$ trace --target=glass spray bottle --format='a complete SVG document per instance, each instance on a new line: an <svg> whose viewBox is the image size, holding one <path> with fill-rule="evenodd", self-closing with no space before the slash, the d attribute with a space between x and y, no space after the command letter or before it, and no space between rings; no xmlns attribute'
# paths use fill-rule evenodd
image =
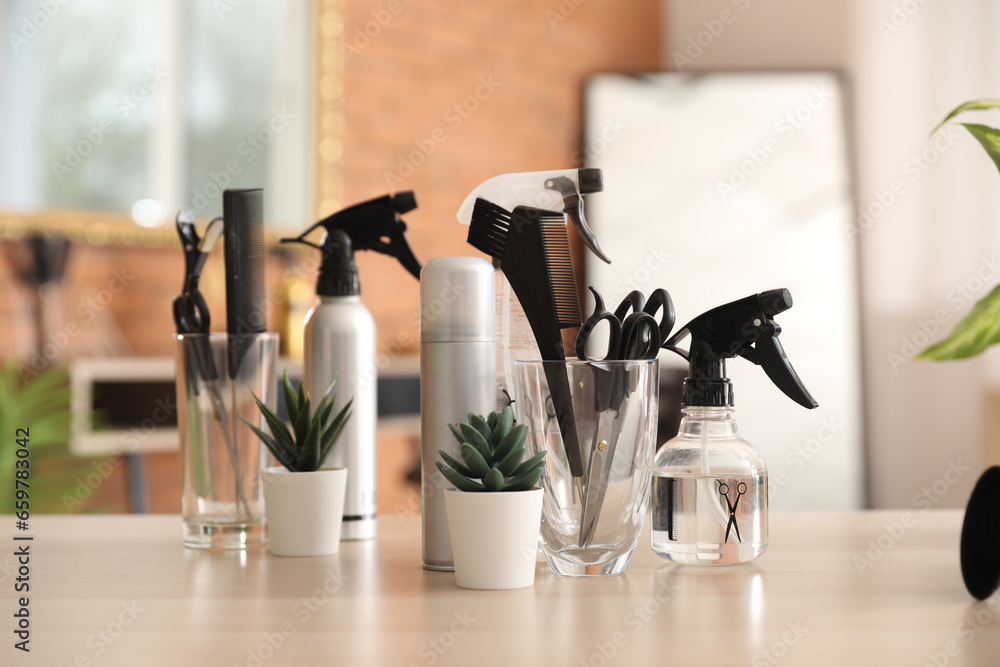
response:
<svg viewBox="0 0 1000 667"><path fill-rule="evenodd" d="M768 546L767 494L768 490L766 465L759 451L740 436L733 415L734 398L732 384L726 376L725 359L741 356L762 367L770 379L788 396L810 410L818 406L790 364L777 337L781 327L771 318L792 306L791 294L785 288L757 294L713 309L692 320L663 346L688 359L691 368L684 384L682 418L678 435L663 445L654 459L653 473L652 546L657 555L682 564L721 565L741 563L756 559ZM676 348L678 341L691 336L687 352Z"/></svg>

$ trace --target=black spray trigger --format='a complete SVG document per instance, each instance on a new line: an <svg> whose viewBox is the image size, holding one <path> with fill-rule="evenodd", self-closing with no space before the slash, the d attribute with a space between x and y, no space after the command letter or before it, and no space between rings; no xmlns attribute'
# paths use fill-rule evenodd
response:
<svg viewBox="0 0 1000 667"><path fill-rule="evenodd" d="M772 337L758 340L755 347L759 364L774 384L786 395L797 403L809 409L818 408L818 403L804 385L789 361L778 338Z"/></svg>

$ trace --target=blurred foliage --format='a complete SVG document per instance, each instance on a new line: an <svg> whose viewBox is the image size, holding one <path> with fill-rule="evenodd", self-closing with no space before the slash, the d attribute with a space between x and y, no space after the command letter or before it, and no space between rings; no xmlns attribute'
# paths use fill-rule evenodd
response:
<svg viewBox="0 0 1000 667"><path fill-rule="evenodd" d="M100 511L108 507L86 502L95 494L93 488L84 494L76 494L77 487L95 471L94 459L75 457L69 449L71 413L69 370L67 366L54 366L39 373L23 371L16 359L8 358L0 371L0 513L12 513L14 509L14 476L18 445L16 441L17 428L29 428L30 472L30 504L32 513L68 513L86 507L88 511ZM82 502L68 502L74 499Z"/></svg>

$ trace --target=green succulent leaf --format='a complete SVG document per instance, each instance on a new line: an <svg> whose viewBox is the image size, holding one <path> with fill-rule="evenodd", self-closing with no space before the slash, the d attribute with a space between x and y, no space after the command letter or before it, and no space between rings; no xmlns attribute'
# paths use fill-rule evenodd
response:
<svg viewBox="0 0 1000 667"><path fill-rule="evenodd" d="M485 460L492 460L493 455L492 448L481 433L474 427L466 423L463 423L458 425L460 430L465 439L465 442L475 447L482 455Z"/></svg>
<svg viewBox="0 0 1000 667"><path fill-rule="evenodd" d="M916 357L919 359L950 360L964 359L979 354L992 345L1000 342L1000 284L988 294L977 302L969 313L959 322L945 339L927 348Z"/></svg>
<svg viewBox="0 0 1000 667"><path fill-rule="evenodd" d="M489 470L483 478L483 483L487 492L498 492L504 490L504 476L501 471L494 467Z"/></svg>
<svg viewBox="0 0 1000 667"><path fill-rule="evenodd" d="M478 449L469 443L463 443L460 447L460 453L464 461L475 477L482 478L488 473L491 467Z"/></svg>
<svg viewBox="0 0 1000 667"><path fill-rule="evenodd" d="M322 429L320 423L316 418L310 422L310 426L305 439L302 443L297 463L300 472L310 472L318 470L321 462L321 446L320 437Z"/></svg>
<svg viewBox="0 0 1000 667"><path fill-rule="evenodd" d="M240 414L240 419L244 421L247 425L261 440L278 461L286 468L291 471L297 471L297 464L293 456L288 453L286 449L279 445L273 437L252 424Z"/></svg>
<svg viewBox="0 0 1000 667"><path fill-rule="evenodd" d="M516 477L525 473L531 470L544 468L544 459L546 454L545 450L524 461L519 464L510 475Z"/></svg>
<svg viewBox="0 0 1000 667"><path fill-rule="evenodd" d="M330 424L324 431L321 437L321 443L320 466L324 463L333 447L338 441L345 427L353 413L349 411L353 403L353 397L341 410Z"/></svg>
<svg viewBox="0 0 1000 667"><path fill-rule="evenodd" d="M961 113L972 110L984 110L994 108L1000 108L1000 99L981 99L967 102L960 105L947 114L945 118L932 130L931 134L933 134L947 122Z"/></svg>
<svg viewBox="0 0 1000 667"><path fill-rule="evenodd" d="M492 431L489 427L487 421L482 416L470 413L468 416L468 423L476 429L482 435L490 450L492 453L493 436Z"/></svg>
<svg viewBox="0 0 1000 667"><path fill-rule="evenodd" d="M984 125L968 123L961 123L983 147L996 166L1000 171L1000 130Z"/></svg>
<svg viewBox="0 0 1000 667"><path fill-rule="evenodd" d="M261 401L251 390L252 395L271 432L273 447L278 448L282 451L283 457L275 454L276 458L285 465L284 460L296 460L296 449L293 437L284 421ZM241 419L257 433L258 429L241 416Z"/></svg>
<svg viewBox="0 0 1000 667"><path fill-rule="evenodd" d="M445 478L453 484L458 490L469 492L481 492L486 490L484 486L463 476L451 469L447 467L438 460L435 464Z"/></svg>
<svg viewBox="0 0 1000 667"><path fill-rule="evenodd" d="M497 417L496 422L493 426L493 443L501 443L511 431L514 418L513 411L510 406L506 406Z"/></svg>
<svg viewBox="0 0 1000 667"><path fill-rule="evenodd" d="M491 431L495 428L497 421L498 417L497 413L493 410L487 418L487 423Z"/></svg>
<svg viewBox="0 0 1000 667"><path fill-rule="evenodd" d="M512 492L529 490L535 487L542 474L542 466L514 477L506 483L504 490Z"/></svg>
<svg viewBox="0 0 1000 667"><path fill-rule="evenodd" d="M303 403L300 406L300 413L297 420L293 424L295 440L299 444L303 443L309 431L311 416L311 405L310 398L307 393Z"/></svg>
<svg viewBox="0 0 1000 667"><path fill-rule="evenodd" d="M304 386L304 381L300 381L298 385L297 396L297 405L300 411L305 404L306 400L306 394Z"/></svg>
<svg viewBox="0 0 1000 667"><path fill-rule="evenodd" d="M511 429L496 448L494 455L497 460L501 460L507 456L510 452L522 446L526 439L528 428L526 424L521 424Z"/></svg>
<svg viewBox="0 0 1000 667"><path fill-rule="evenodd" d="M292 386L287 374L287 369L283 372L282 386L286 404L289 414L291 423L295 423L298 417L299 409L299 402L294 389Z"/></svg>
<svg viewBox="0 0 1000 667"><path fill-rule="evenodd" d="M466 440L459 428L455 424L446 424L459 444L465 442Z"/></svg>
<svg viewBox="0 0 1000 667"><path fill-rule="evenodd" d="M524 447L517 447L510 452L501 460L494 465L506 476L510 476L524 458L526 451Z"/></svg>
<svg viewBox="0 0 1000 667"><path fill-rule="evenodd" d="M462 463L458 461L444 451L438 449L438 453L448 466L463 476L471 478L476 476L471 470Z"/></svg>

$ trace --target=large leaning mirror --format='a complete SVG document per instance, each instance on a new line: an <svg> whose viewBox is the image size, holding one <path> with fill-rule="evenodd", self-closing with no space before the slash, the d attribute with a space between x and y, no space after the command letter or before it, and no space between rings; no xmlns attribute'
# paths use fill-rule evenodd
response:
<svg viewBox="0 0 1000 667"><path fill-rule="evenodd" d="M264 187L266 220L273 233L314 220L318 210L336 209L336 163L340 155L338 101L340 93L338 38L341 27L336 1L201 0L6 0L0 7L0 24L6 43L0 53L0 220L7 238L26 228L56 229L75 238L85 233L124 240L173 236L172 221L179 206L191 207L203 218L221 214L221 190L227 187Z"/></svg>
<svg viewBox="0 0 1000 667"><path fill-rule="evenodd" d="M630 289L668 288L677 309L678 327L712 307L770 289L788 288L795 306L776 317L787 356L820 406L807 411L782 394L760 368L743 359L729 360L726 368L735 388L736 418L742 434L762 452L769 468L771 502L776 509L847 510L865 506L864 431L857 265L848 145L843 108L844 89L837 75L827 72L720 72L691 75L673 73L602 75L592 78L586 92L586 144L589 162L605 171L605 190L588 200L588 218L613 264L588 261L587 279L616 304ZM660 369L684 374L684 360L662 351Z"/></svg>

